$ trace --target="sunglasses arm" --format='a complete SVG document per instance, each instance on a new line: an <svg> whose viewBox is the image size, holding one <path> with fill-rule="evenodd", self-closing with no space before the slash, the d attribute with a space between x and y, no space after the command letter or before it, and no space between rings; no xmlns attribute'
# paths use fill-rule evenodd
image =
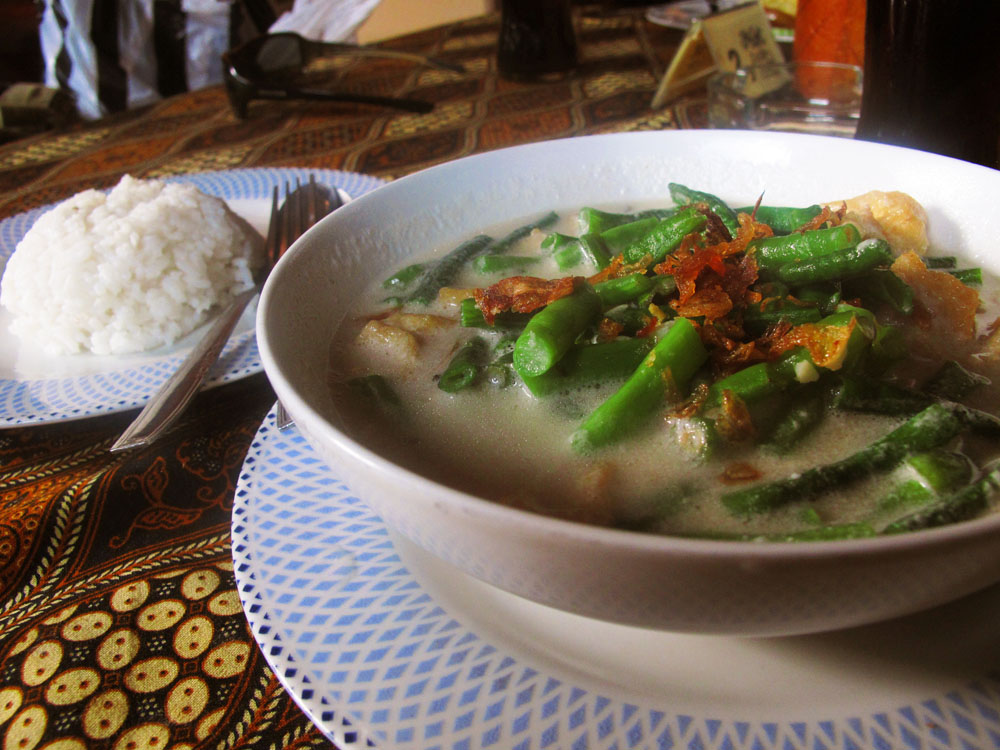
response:
<svg viewBox="0 0 1000 750"><path fill-rule="evenodd" d="M433 110L433 104L427 101L403 98L384 97L343 92L332 92L315 89L293 88L272 89L256 88L253 98L272 100L300 100L344 102L366 104L391 108L418 113L427 113Z"/></svg>
<svg viewBox="0 0 1000 750"><path fill-rule="evenodd" d="M378 57L404 60L461 74L468 72L461 64L448 62L440 59L407 52L375 47L371 47L343 42L320 42L303 39L312 54L321 54L325 52L333 52L364 57Z"/></svg>

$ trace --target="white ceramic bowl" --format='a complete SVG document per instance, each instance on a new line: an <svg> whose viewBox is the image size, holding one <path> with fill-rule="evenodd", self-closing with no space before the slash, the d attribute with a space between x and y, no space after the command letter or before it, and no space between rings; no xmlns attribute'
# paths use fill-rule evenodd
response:
<svg viewBox="0 0 1000 750"><path fill-rule="evenodd" d="M755 635L802 633L855 625L905 614L959 597L1000 579L1000 515L929 531L884 538L819 543L765 544L680 539L586 526L512 509L443 487L392 464L354 441L327 417L333 413L326 386L331 337L359 291L410 254L432 247L454 245L485 227L553 208L571 210L592 203L669 201L667 185L671 180L712 192L738 205L752 204L763 191L770 205L800 205L852 196L873 189L904 189L927 207L935 247L969 255L985 267L1000 271L1000 256L990 256L1000 220L995 208L1000 195L1000 172L933 155L851 140L787 134L728 131L674 131L608 135L543 142L464 158L399 179L357 199L317 225L293 246L270 276L259 306L257 329L264 369L300 430L354 492L383 517L389 527L462 570L499 587L553 607L622 623L682 631Z"/></svg>

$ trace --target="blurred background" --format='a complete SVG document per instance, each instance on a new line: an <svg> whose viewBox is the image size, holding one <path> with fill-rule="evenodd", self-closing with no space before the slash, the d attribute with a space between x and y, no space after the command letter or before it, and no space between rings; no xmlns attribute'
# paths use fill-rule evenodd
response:
<svg viewBox="0 0 1000 750"><path fill-rule="evenodd" d="M134 0L125 3L82 0L0 0L0 143L152 103L159 98L219 83L222 79L221 52L268 31L296 31L312 39L356 41L365 44L490 12L499 0L436 0L427 3L408 0Z"/></svg>
<svg viewBox="0 0 1000 750"><path fill-rule="evenodd" d="M498 0L434 0L434 2L413 2L413 0L382 0L368 19L358 30L358 41L363 44L460 19L484 14L498 6Z"/></svg>
<svg viewBox="0 0 1000 750"><path fill-rule="evenodd" d="M162 98L223 82L222 53L268 32L296 32L312 40L357 42L364 45L498 11L502 0L260 0L0 0L0 142L148 105ZM864 0L759 0L776 31L789 32L788 43L794 26L795 58L862 64ZM683 30L696 18L754 0L674 0L658 3L647 0L566 0L568 5L619 8L646 7L646 19L660 26ZM499 62L501 75L514 75ZM510 59L523 60L517 53Z"/></svg>
<svg viewBox="0 0 1000 750"><path fill-rule="evenodd" d="M368 43L460 19L483 14L494 8L494 0L435 0L431 2L414 2L410 0L382 0L371 15L357 31L357 38L360 43ZM42 54L39 39L39 7L36 0L1 0L0 5L0 24L3 31L0 35L0 89L17 82L43 82Z"/></svg>
<svg viewBox="0 0 1000 750"><path fill-rule="evenodd" d="M5 0L0 6L0 21L4 30L2 42L0 46L0 85L7 85L19 81L33 82L42 80L42 60L38 30L38 12L34 0Z"/></svg>

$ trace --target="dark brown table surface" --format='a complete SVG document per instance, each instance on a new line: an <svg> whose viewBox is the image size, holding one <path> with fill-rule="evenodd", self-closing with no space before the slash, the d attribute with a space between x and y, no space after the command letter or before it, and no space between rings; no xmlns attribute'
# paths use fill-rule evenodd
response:
<svg viewBox="0 0 1000 750"><path fill-rule="evenodd" d="M113 456L107 449L134 416L131 412L70 422L0 430L0 746L5 749L329 747L329 743L284 692L253 642L234 587L229 534L232 501L243 458L275 395L260 373L200 395L175 430L151 447ZM222 87L188 93L147 108L0 146L0 218L57 201L86 188L111 186L123 175L154 177L237 168L290 166L347 170L390 179L446 160L527 142L604 132L701 126L704 115L697 96L653 112L648 105L681 35L648 23L640 10L614 11L583 7L577 20L581 57L579 69L562 81L513 84L496 76L494 53L499 23L494 14L386 41L385 45L464 63L466 76L383 62L352 65L343 80L362 90L430 99L437 105L429 115L402 114L381 109L313 103L254 102L245 121L234 118Z"/></svg>

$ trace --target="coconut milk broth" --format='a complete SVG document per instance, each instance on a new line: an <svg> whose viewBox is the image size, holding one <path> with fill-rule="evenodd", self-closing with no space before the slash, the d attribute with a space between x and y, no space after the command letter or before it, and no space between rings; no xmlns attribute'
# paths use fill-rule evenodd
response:
<svg viewBox="0 0 1000 750"><path fill-rule="evenodd" d="M776 456L752 446L731 446L710 461L700 461L680 445L677 422L659 416L631 440L586 456L575 453L569 439L582 420L621 384L617 382L579 392L536 398L518 383L503 389L485 385L451 394L437 388L437 379L462 341L480 334L493 347L504 333L459 327L457 307L439 302L406 310L443 316L457 322L445 334L422 338L419 361L412 367L392 367L361 353L354 342L365 321L392 309L380 280L360 295L349 318L338 328L331 351L331 387L340 417L350 435L387 459L444 485L505 504L563 518L669 534L780 534L808 528L818 514L824 523L849 523L870 517L875 502L906 477L905 470L869 480L838 493L750 519L734 517L716 500L719 493L742 486L723 477L727 467L750 463L765 482L845 457L891 431L903 418L833 412L788 456ZM484 287L518 272L548 278L591 273L584 267L563 272L540 246L547 233L579 234L576 209L561 211L557 224L533 233L508 251L512 255L539 255L544 259L526 270L487 276L468 271L452 285L456 288ZM373 373L382 374L399 395L404 409L388 418L371 413L343 385L348 379ZM991 276L980 290L987 309L980 319L995 320L1000 312L998 286ZM967 443L960 448L979 462L996 453L991 445ZM978 394L976 405L995 413L1000 404L993 388ZM514 222L484 230L499 238L525 222ZM602 206L606 211L632 212L654 206ZM436 259L454 247L439 247L422 260Z"/></svg>

